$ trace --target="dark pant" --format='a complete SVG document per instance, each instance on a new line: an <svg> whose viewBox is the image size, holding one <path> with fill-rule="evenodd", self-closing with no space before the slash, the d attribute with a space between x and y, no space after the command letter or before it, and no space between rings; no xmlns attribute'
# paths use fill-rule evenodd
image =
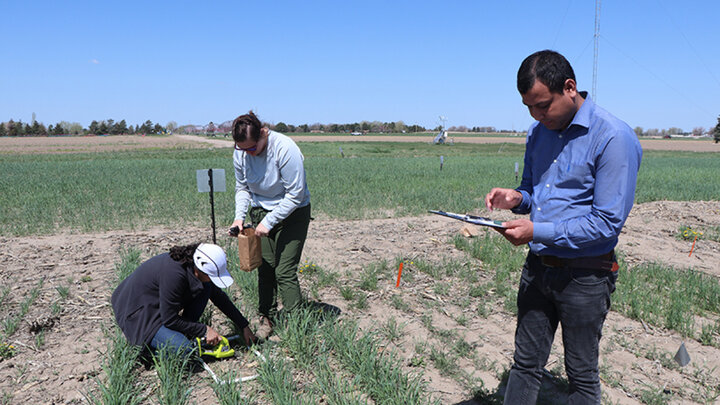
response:
<svg viewBox="0 0 720 405"><path fill-rule="evenodd" d="M603 324L610 307L610 295L614 291L617 273L609 271L563 267L544 267L538 257L530 253L524 265L517 298L518 314L515 342L514 363L510 372L504 404L535 404L541 383L543 370L548 359L558 322L562 325L562 335L565 354L565 366L569 382L569 404L600 404L601 398L598 366L599 344Z"/></svg>
<svg viewBox="0 0 720 405"><path fill-rule="evenodd" d="M277 297L279 293L285 311L291 311L297 308L303 301L299 284L297 271L308 230L311 210L310 205L297 209L272 229L267 237L261 238L263 260L261 265L258 269L258 283L259 301L258 310L260 314L273 320L277 314ZM253 224L259 224L269 211L257 207L251 209L250 214Z"/></svg>
<svg viewBox="0 0 720 405"><path fill-rule="evenodd" d="M160 328L151 341L149 346L156 351L163 346L170 347L183 354L189 354L197 349L195 342L190 340L181 332L167 328L163 324ZM182 317L186 320L196 322L199 320L208 302L211 290L211 282L204 282L204 291L200 294L183 309Z"/></svg>

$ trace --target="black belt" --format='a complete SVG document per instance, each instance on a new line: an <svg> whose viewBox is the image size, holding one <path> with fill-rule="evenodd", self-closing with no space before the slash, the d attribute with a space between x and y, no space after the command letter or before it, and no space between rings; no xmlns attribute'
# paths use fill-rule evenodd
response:
<svg viewBox="0 0 720 405"><path fill-rule="evenodd" d="M599 256L594 256L571 258L563 258L555 256L545 255L547 256L537 256L543 266L550 267L566 267L573 268L596 269L611 271L617 271L618 265L613 251Z"/></svg>

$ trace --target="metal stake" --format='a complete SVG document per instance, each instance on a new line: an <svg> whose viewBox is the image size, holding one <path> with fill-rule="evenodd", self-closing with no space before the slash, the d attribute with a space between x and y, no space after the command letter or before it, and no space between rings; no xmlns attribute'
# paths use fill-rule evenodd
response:
<svg viewBox="0 0 720 405"><path fill-rule="evenodd" d="M209 192L211 208L211 215L213 235L213 244L216 244L216 227L215 223L214 204L214 198L213 193L214 195L213 178L213 169L208 169L209 182L210 192Z"/></svg>

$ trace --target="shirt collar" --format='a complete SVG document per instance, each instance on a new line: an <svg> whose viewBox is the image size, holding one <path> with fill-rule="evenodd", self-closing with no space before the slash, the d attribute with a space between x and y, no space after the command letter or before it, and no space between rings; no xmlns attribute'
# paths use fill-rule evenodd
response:
<svg viewBox="0 0 720 405"><path fill-rule="evenodd" d="M584 102L573 118L573 119L568 127L569 128L573 126L580 126L585 128L589 128L591 115L594 108L594 103L586 91L583 91L578 94L584 98Z"/></svg>

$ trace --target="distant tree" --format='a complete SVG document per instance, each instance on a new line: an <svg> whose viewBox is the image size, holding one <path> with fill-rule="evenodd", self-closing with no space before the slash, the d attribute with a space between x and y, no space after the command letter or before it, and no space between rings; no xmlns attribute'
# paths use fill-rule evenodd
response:
<svg viewBox="0 0 720 405"><path fill-rule="evenodd" d="M0 122L0 137L2 136L6 136L7 134L7 130L5 124L6 123Z"/></svg>
<svg viewBox="0 0 720 405"><path fill-rule="evenodd" d="M22 127L21 136L25 136L32 135L32 128L29 123L25 123Z"/></svg>
<svg viewBox="0 0 720 405"><path fill-rule="evenodd" d="M54 135L62 135L66 132L64 126L63 128L62 122L57 124L56 125L51 133ZM49 128L48 131L50 132Z"/></svg>
<svg viewBox="0 0 720 405"><path fill-rule="evenodd" d="M72 123L65 123L64 121L60 123L62 123L64 128L67 134L68 133L74 135L78 135L83 133L84 129L82 125L76 122Z"/></svg>
<svg viewBox="0 0 720 405"><path fill-rule="evenodd" d="M285 123L281 122L279 122L274 126L275 131L283 133L289 132L289 128L288 127Z"/></svg>
<svg viewBox="0 0 720 405"><path fill-rule="evenodd" d="M105 121L101 121L99 124L98 128L99 134L100 134L104 135L109 133L109 127L107 122Z"/></svg>
<svg viewBox="0 0 720 405"><path fill-rule="evenodd" d="M97 121L93 120L88 128L88 133L91 134L97 134L100 132L99 129L99 124Z"/></svg>
<svg viewBox="0 0 720 405"><path fill-rule="evenodd" d="M8 136L18 136L17 129L15 123L12 119L10 119L7 124L7 130Z"/></svg>
<svg viewBox="0 0 720 405"><path fill-rule="evenodd" d="M675 127L671 127L667 130L667 134L674 135L682 134L683 132L684 131L680 128Z"/></svg>
<svg viewBox="0 0 720 405"><path fill-rule="evenodd" d="M717 124L714 129L713 133L714 135L714 139L715 143L716 143L720 142L720 116L718 116L718 120Z"/></svg>
<svg viewBox="0 0 720 405"><path fill-rule="evenodd" d="M692 134L695 136L700 136L704 134L705 132L705 128L703 127L695 127L694 129L693 127Z"/></svg>
<svg viewBox="0 0 720 405"><path fill-rule="evenodd" d="M43 124L36 121L34 122L32 127L33 129L33 135L48 135L48 131L44 124Z"/></svg>
<svg viewBox="0 0 720 405"><path fill-rule="evenodd" d="M173 121L171 121L167 123L165 127L167 130L167 131L171 133L175 131L178 127L178 126L177 122Z"/></svg>
<svg viewBox="0 0 720 405"><path fill-rule="evenodd" d="M638 126L637 125L634 129L635 134L639 137L642 136L644 131L642 127Z"/></svg>
<svg viewBox="0 0 720 405"><path fill-rule="evenodd" d="M36 121L34 120L31 125L29 134L32 135L39 135L43 134L43 130L41 129L40 124Z"/></svg>
<svg viewBox="0 0 720 405"><path fill-rule="evenodd" d="M106 123L107 129L106 133L111 134L116 134L115 131L115 126L116 124L114 120L112 119L108 119L107 121L103 121Z"/></svg>
<svg viewBox="0 0 720 405"><path fill-rule="evenodd" d="M124 119L119 122L115 124L111 130L111 133L116 134L127 134L128 132L127 124L125 120Z"/></svg>
<svg viewBox="0 0 720 405"><path fill-rule="evenodd" d="M153 133L156 134L160 134L164 132L165 132L163 127L158 123L156 123L153 128Z"/></svg>
<svg viewBox="0 0 720 405"><path fill-rule="evenodd" d="M151 133L153 126L152 121L148 120L142 124L137 130L136 132L139 133L146 134Z"/></svg>

